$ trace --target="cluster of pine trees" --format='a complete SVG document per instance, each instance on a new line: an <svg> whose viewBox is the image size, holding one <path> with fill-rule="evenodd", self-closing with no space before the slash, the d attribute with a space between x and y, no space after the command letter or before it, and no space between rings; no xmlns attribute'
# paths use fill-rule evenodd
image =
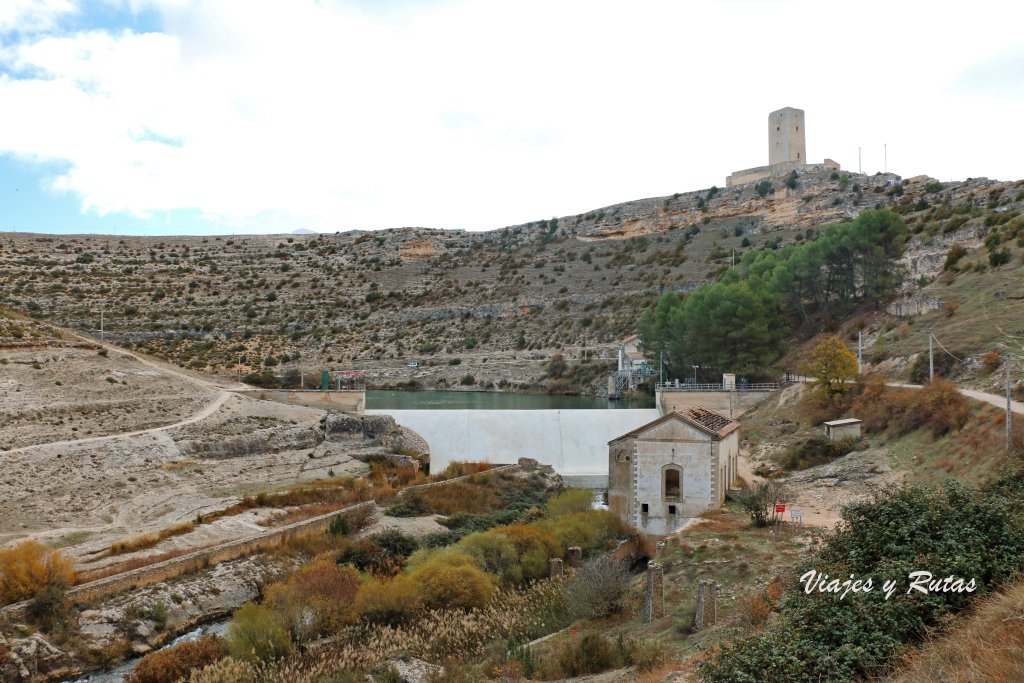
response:
<svg viewBox="0 0 1024 683"><path fill-rule="evenodd" d="M898 261L905 248L909 231L898 214L882 209L864 211L852 222L826 226L812 239L778 249L766 248L750 251L716 283L703 287L684 297L670 291L639 320L638 329L645 355L655 365L663 357L667 378L686 378L695 364L704 375L731 371L755 379L771 375L771 365L780 357L784 340L795 333L810 337L860 306L876 305L896 291L903 277Z"/></svg>

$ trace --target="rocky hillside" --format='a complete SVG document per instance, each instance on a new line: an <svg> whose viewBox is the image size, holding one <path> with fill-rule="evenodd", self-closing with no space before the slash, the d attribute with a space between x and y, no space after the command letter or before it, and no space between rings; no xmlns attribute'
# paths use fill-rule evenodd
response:
<svg viewBox="0 0 1024 683"><path fill-rule="evenodd" d="M323 367L363 370L372 380L392 384L413 381L429 386L529 383L544 376L543 362L556 350L575 360L588 354L610 360L617 340L633 332L642 310L665 290L688 291L716 278L747 249L804 240L819 225L849 219L865 208L884 206L901 212L916 235L908 254L908 293L938 274L951 245L979 246L989 229L1016 221L1024 204L1023 184L978 179L944 184L924 177L903 181L895 174L868 176L835 172L807 172L767 189L752 184L634 201L588 212L480 233L413 228L314 235L213 237L50 236L18 233L0 233L0 304L81 331L97 334L102 308L107 338L199 370L236 375L268 369L279 375L293 368L311 375ZM597 363L586 379L598 379L608 365Z"/></svg>

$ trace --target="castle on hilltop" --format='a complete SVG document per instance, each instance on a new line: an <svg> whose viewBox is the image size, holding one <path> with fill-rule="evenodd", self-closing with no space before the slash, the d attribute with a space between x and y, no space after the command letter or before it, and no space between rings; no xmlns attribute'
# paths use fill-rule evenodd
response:
<svg viewBox="0 0 1024 683"><path fill-rule="evenodd" d="M769 114L769 165L733 172L726 180L726 186L730 187L742 184L756 182L767 178L784 176L791 171L800 169L823 170L827 169L836 170L840 168L839 163L827 158L820 164L807 164L806 159L805 126L804 110L787 107Z"/></svg>

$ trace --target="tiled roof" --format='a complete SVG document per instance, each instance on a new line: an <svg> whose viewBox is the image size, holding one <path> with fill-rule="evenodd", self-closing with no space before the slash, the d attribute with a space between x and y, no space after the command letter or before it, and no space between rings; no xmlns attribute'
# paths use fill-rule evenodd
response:
<svg viewBox="0 0 1024 683"><path fill-rule="evenodd" d="M738 422L702 406L695 406L684 410L670 412L609 442L610 443L626 438L639 436L650 429L670 419L680 419L686 422L717 439L722 439L740 427Z"/></svg>
<svg viewBox="0 0 1024 683"><path fill-rule="evenodd" d="M726 436L738 427L739 423L725 416L699 405L684 410L679 412L682 416L703 427L709 432L716 434L721 437Z"/></svg>
<svg viewBox="0 0 1024 683"><path fill-rule="evenodd" d="M620 345L624 345L630 342L639 338L638 335L634 334L620 341Z"/></svg>

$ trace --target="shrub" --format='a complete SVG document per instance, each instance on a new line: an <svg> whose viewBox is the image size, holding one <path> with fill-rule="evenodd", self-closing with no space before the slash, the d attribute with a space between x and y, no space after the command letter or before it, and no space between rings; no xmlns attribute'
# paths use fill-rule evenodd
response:
<svg viewBox="0 0 1024 683"><path fill-rule="evenodd" d="M265 605L276 611L284 620L290 631L302 640L318 635L334 632L355 619L352 605L359 589L359 573L349 565L341 567L325 558L310 563L291 576L286 583L273 584L266 592Z"/></svg>
<svg viewBox="0 0 1024 683"><path fill-rule="evenodd" d="M563 548L578 546L587 554L605 548L611 540L625 536L628 528L618 516L606 510L589 510L585 512L571 512L553 520L544 520L537 524L553 533Z"/></svg>
<svg viewBox="0 0 1024 683"><path fill-rule="evenodd" d="M932 592L927 595L907 594L909 572L928 570L936 577L974 578L979 594L1008 579L1024 565L1024 532L1005 498L997 492L983 492L949 481L940 487L913 486L876 492L871 498L848 505L843 510L843 523L799 573L812 569L830 576L872 578L877 587L871 592L846 595L816 592L806 596L799 587L783 600L779 621L763 633L729 644L701 665L704 682L713 683L765 680L861 680L874 678L906 644L920 639L927 628L945 620L950 613L967 605L973 596L965 592ZM898 581L898 589L890 600L879 587L887 577Z"/></svg>
<svg viewBox="0 0 1024 683"><path fill-rule="evenodd" d="M549 559L555 557L561 557L562 551L557 538L550 530L532 525L513 525L499 528L494 531L508 538L514 546L519 559L522 580L526 581L542 579L549 574Z"/></svg>
<svg viewBox="0 0 1024 683"><path fill-rule="evenodd" d="M416 584L403 574L392 579L381 580L375 579L366 582L361 586L355 602L355 610L360 617L371 624L380 625L396 626L412 617L422 606Z"/></svg>
<svg viewBox="0 0 1024 683"><path fill-rule="evenodd" d="M777 502L784 502L789 498L782 484L769 480L741 490L736 494L736 500L751 519L752 524L756 527L765 527L774 516L774 507Z"/></svg>
<svg viewBox="0 0 1024 683"><path fill-rule="evenodd" d="M550 517L557 518L568 513L575 512L583 512L593 509L593 491L586 489L569 489L548 500L547 511Z"/></svg>
<svg viewBox="0 0 1024 683"><path fill-rule="evenodd" d="M371 536L370 540L379 547L387 558L402 563L419 548L419 543L415 538L404 533L398 529L389 529Z"/></svg>
<svg viewBox="0 0 1024 683"><path fill-rule="evenodd" d="M217 662L227 655L227 648L222 638L210 635L206 635L196 640L183 642L151 653L142 658L126 679L126 683L172 683L188 676L193 671Z"/></svg>
<svg viewBox="0 0 1024 683"><path fill-rule="evenodd" d="M471 374L467 374L462 377L460 381L460 385L465 386L473 386L476 382L475 377Z"/></svg>
<svg viewBox="0 0 1024 683"><path fill-rule="evenodd" d="M287 653L291 648L292 644L290 635L283 618L269 608L251 603L246 603L234 613L228 629L227 638L227 648L232 657L248 661L270 661Z"/></svg>
<svg viewBox="0 0 1024 683"><path fill-rule="evenodd" d="M990 351L981 356L981 363L984 369L990 373L995 371L1002 363L1002 357L1000 353L994 351Z"/></svg>
<svg viewBox="0 0 1024 683"><path fill-rule="evenodd" d="M571 616L576 619L602 617L621 611L629 584L629 574L624 563L609 555L602 555L583 564L569 581L566 590Z"/></svg>
<svg viewBox="0 0 1024 683"><path fill-rule="evenodd" d="M958 262L969 253L967 249L961 245L958 244L951 247L947 254L943 267L943 271L955 270Z"/></svg>
<svg viewBox="0 0 1024 683"><path fill-rule="evenodd" d="M793 446L785 455L781 464L787 470L801 470L830 462L847 454L853 450L856 444L856 440L847 440L835 442L822 437L812 437L804 440Z"/></svg>
<svg viewBox="0 0 1024 683"><path fill-rule="evenodd" d="M458 545L458 549L473 557L481 569L500 578L509 583L519 583L523 577L518 555L515 547L507 536L492 531L472 533L461 540Z"/></svg>
<svg viewBox="0 0 1024 683"><path fill-rule="evenodd" d="M600 634L589 633L580 638L562 642L552 648L548 662L542 669L545 680L551 680L557 678L568 678L600 673L612 669L620 668L625 663L623 653L618 650L613 643Z"/></svg>
<svg viewBox="0 0 1024 683"><path fill-rule="evenodd" d="M465 609L482 608L489 602L494 592L494 585L485 573L476 567L474 561L470 556L457 553L446 553L429 559L410 573L409 578L418 589L424 607L431 609Z"/></svg>
<svg viewBox="0 0 1024 683"><path fill-rule="evenodd" d="M347 517L343 514L339 514L331 520L328 530L329 534L333 536L344 536L350 533L351 529L351 524Z"/></svg>
<svg viewBox="0 0 1024 683"><path fill-rule="evenodd" d="M934 374L939 378L951 376L959 366L959 361L954 356L960 358L966 355L957 349L951 349L952 356L936 346L933 355ZM918 384L923 384L929 381L929 360L927 352L918 355L911 368L910 375L911 382Z"/></svg>
<svg viewBox="0 0 1024 683"><path fill-rule="evenodd" d="M66 587L74 581L73 563L56 550L51 549L33 540L26 540L12 548L0 550L0 602L5 604L21 601L43 593L53 587Z"/></svg>
<svg viewBox="0 0 1024 683"><path fill-rule="evenodd" d="M766 179L759 182L755 185L755 190L758 195L763 198L773 191L773 186L769 180Z"/></svg>
<svg viewBox="0 0 1024 683"><path fill-rule="evenodd" d="M335 558L337 564L342 565L350 564L360 571L368 571L375 574L388 575L394 574L399 568L392 565L388 560L382 548L367 539L357 539L346 544Z"/></svg>

